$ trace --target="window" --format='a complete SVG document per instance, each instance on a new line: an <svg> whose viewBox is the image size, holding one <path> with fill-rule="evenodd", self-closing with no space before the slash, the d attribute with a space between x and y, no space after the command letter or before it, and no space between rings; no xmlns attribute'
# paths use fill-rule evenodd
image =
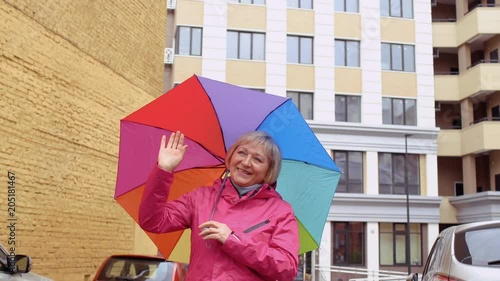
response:
<svg viewBox="0 0 500 281"><path fill-rule="evenodd" d="M287 93L287 97L291 98L294 103L298 108L302 115L305 119L312 120L313 118L313 94L311 93L299 92L288 91Z"/></svg>
<svg viewBox="0 0 500 281"><path fill-rule="evenodd" d="M287 63L313 64L313 37L290 36L290 34L287 38Z"/></svg>
<svg viewBox="0 0 500 281"><path fill-rule="evenodd" d="M362 152L348 151L333 151L333 157L340 170L343 171L337 187L336 192L351 193L363 193L363 156Z"/></svg>
<svg viewBox="0 0 500 281"><path fill-rule="evenodd" d="M265 60L265 34L263 33L242 32L236 31L228 31L227 36L227 57L234 59L257 60Z"/></svg>
<svg viewBox="0 0 500 281"><path fill-rule="evenodd" d="M415 72L415 49L413 45L398 44L386 43L382 43L381 49L382 53L382 69L385 70L401 71L410 72Z"/></svg>
<svg viewBox="0 0 500 281"><path fill-rule="evenodd" d="M498 49L496 49L490 52L490 62L494 63L498 63L499 62L499 58Z"/></svg>
<svg viewBox="0 0 500 281"><path fill-rule="evenodd" d="M335 121L342 122L346 122L361 123L361 96L341 95L335 95Z"/></svg>
<svg viewBox="0 0 500 281"><path fill-rule="evenodd" d="M340 12L344 12L359 13L359 0L335 0L335 11Z"/></svg>
<svg viewBox="0 0 500 281"><path fill-rule="evenodd" d="M288 0L287 3L287 7L290 8L311 9L313 8L313 0Z"/></svg>
<svg viewBox="0 0 500 281"><path fill-rule="evenodd" d="M464 193L463 182L454 182L454 186L455 196L460 196L464 195Z"/></svg>
<svg viewBox="0 0 500 281"><path fill-rule="evenodd" d="M381 16L385 16L405 18L413 18L413 0L381 0L380 5L381 3Z"/></svg>
<svg viewBox="0 0 500 281"><path fill-rule="evenodd" d="M234 3L248 4L252 4L265 5L265 0L229 0L229 2Z"/></svg>
<svg viewBox="0 0 500 281"><path fill-rule="evenodd" d="M360 222L332 222L333 228L332 234L333 236L333 265L364 265L364 253L365 235L364 224Z"/></svg>
<svg viewBox="0 0 500 281"><path fill-rule="evenodd" d="M384 250L379 251L380 259L380 265L386 265L390 266L399 265L406 265L406 223L397 223L393 224L389 223L380 223L380 249L384 249ZM412 265L422 266L422 245L421 224L410 224L410 260Z"/></svg>
<svg viewBox="0 0 500 281"><path fill-rule="evenodd" d="M407 161L405 155L406 154L384 153L378 153L379 169L379 194L406 194L406 180L408 183L409 194L416 195L420 195L420 169L419 154L408 154Z"/></svg>
<svg viewBox="0 0 500 281"><path fill-rule="evenodd" d="M183 55L201 56L202 46L202 28L198 27L191 27L181 26L177 28L176 41L176 54Z"/></svg>
<svg viewBox="0 0 500 281"><path fill-rule="evenodd" d="M335 60L336 66L343 66L360 67L360 46L359 41L341 40L335 40Z"/></svg>
<svg viewBox="0 0 500 281"><path fill-rule="evenodd" d="M384 97L382 100L383 114L383 124L404 125L413 126L417 126L416 107L416 99L388 98Z"/></svg>

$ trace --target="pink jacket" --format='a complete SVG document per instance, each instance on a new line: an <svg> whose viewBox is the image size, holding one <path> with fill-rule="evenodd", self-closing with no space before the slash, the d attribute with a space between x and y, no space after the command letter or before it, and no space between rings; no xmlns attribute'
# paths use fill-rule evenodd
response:
<svg viewBox="0 0 500 281"><path fill-rule="evenodd" d="M187 280L263 280L282 281L293 280L297 273L299 243L298 226L291 205L282 199L280 195L272 188L266 184L255 194L249 192L240 199L238 193L228 179L217 206L213 220L226 224L234 233L222 244L216 240L211 240L211 247L207 247L206 241L199 236L198 226L202 223L209 220L216 198L219 194L222 182L219 178L212 186L204 186L182 196L176 200L166 203L174 175L155 167L147 180L139 212L139 224L144 230L155 233L161 233L191 228L191 254Z"/></svg>

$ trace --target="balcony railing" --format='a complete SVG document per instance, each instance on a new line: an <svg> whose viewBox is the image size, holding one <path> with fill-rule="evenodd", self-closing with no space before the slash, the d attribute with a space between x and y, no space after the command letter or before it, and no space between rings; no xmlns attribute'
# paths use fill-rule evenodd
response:
<svg viewBox="0 0 500 281"><path fill-rule="evenodd" d="M477 124L485 121L500 121L500 117L482 117L484 118L479 118L471 122L470 123L469 125Z"/></svg>
<svg viewBox="0 0 500 281"><path fill-rule="evenodd" d="M457 21L456 18L434 18L433 17L432 22L455 22Z"/></svg>
<svg viewBox="0 0 500 281"><path fill-rule="evenodd" d="M436 71L435 70L434 75L458 75L460 74L459 71Z"/></svg>
<svg viewBox="0 0 500 281"><path fill-rule="evenodd" d="M478 4L474 6L471 9L465 13L465 15L473 11L474 9L484 7L500 7L500 4Z"/></svg>
<svg viewBox="0 0 500 281"><path fill-rule="evenodd" d="M470 66L466 69L469 69L479 64L486 63L500 63L500 60L496 59L491 60L491 59L489 60L480 60L476 62L475 62Z"/></svg>

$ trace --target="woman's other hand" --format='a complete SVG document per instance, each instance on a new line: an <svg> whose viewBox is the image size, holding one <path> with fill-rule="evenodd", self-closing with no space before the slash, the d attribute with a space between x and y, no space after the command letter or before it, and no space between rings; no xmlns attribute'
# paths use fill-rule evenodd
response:
<svg viewBox="0 0 500 281"><path fill-rule="evenodd" d="M224 244L227 239L232 232L226 224L221 223L214 221L206 221L198 227L202 230L201 231L199 235L202 236L204 240L210 239L214 239L217 240L223 244Z"/></svg>
<svg viewBox="0 0 500 281"><path fill-rule="evenodd" d="M183 159L187 146L188 145L184 145L184 135L179 131L178 131L171 134L168 142L166 145L166 136L164 135L162 136L161 143L158 155L158 167L163 170L173 172Z"/></svg>

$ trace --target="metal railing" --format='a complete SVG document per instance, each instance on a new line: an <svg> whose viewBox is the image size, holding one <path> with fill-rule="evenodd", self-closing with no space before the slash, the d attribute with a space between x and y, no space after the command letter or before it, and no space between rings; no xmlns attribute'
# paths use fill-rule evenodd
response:
<svg viewBox="0 0 500 281"><path fill-rule="evenodd" d="M479 60L473 63L471 66L467 67L467 69L469 69L479 64L488 63L500 63L500 60L496 59L485 60L483 59L484 60Z"/></svg>
<svg viewBox="0 0 500 281"><path fill-rule="evenodd" d="M349 278L348 281L371 281L375 280L386 281L401 281L408 280L408 274L404 272L397 271L379 270L369 270L365 268L346 267L338 266L316 266L315 268L320 274L320 278L312 279L312 281L321 280L326 279L321 275L333 273L332 272L367 276L363 278Z"/></svg>

